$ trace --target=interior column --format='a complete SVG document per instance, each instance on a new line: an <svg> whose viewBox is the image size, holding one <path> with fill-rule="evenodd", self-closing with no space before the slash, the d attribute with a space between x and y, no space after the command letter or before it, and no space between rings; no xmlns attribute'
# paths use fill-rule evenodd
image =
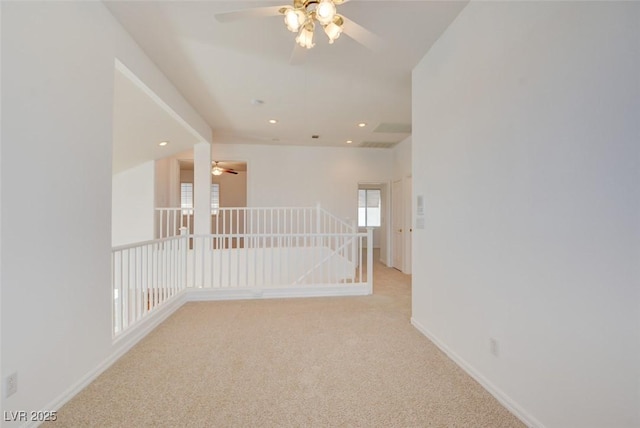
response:
<svg viewBox="0 0 640 428"><path fill-rule="evenodd" d="M194 185L193 189L194 195L194 234L199 235L207 235L211 233L211 145L208 143L199 143L194 145Z"/></svg>

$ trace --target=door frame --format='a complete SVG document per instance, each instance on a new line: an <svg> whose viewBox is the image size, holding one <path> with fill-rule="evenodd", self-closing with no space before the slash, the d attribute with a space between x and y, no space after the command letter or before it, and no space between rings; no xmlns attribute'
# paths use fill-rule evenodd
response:
<svg viewBox="0 0 640 428"><path fill-rule="evenodd" d="M390 183L386 182L373 182L359 181L357 186L356 195L356 211L357 209L357 190L364 189L379 189L381 192L381 225L378 229L378 231L374 230L374 234L378 235L380 254L380 261L387 266L391 266L391 248L390 244L391 234L390 220L391 216L390 211L390 199L389 195L390 191ZM357 210L355 220L357 226L358 222ZM366 229L357 228L362 232Z"/></svg>
<svg viewBox="0 0 640 428"><path fill-rule="evenodd" d="M405 224L404 213L405 209L404 190L404 179L392 180L391 187L391 216L390 227L391 267L403 272L405 265L404 261L405 245Z"/></svg>

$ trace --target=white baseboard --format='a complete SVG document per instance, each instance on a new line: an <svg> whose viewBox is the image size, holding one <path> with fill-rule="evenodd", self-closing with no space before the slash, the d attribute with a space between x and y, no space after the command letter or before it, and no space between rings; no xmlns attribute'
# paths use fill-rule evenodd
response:
<svg viewBox="0 0 640 428"><path fill-rule="evenodd" d="M187 301L187 294L183 291L176 295L164 305L158 307L155 313L146 318L114 341L112 353L95 368L88 373L56 399L42 409L46 411L56 411L60 408L92 382L141 340L161 323L170 316ZM24 428L37 427L40 422L33 422L23 425Z"/></svg>
<svg viewBox="0 0 640 428"><path fill-rule="evenodd" d="M411 324L432 342L452 360L484 388L506 408L526 425L531 428L544 428L543 424L527 412L511 398L499 388L492 383L481 374L477 370L449 348L426 328L411 316Z"/></svg>
<svg viewBox="0 0 640 428"><path fill-rule="evenodd" d="M234 288L230 289L216 288L201 288L189 289L187 293L187 301L207 301L230 300L257 299L282 298L326 297L333 296L359 296L371 294L371 289L366 285L338 286L327 285L329 286L315 285L317 286L292 287L256 289L252 288Z"/></svg>
<svg viewBox="0 0 640 428"><path fill-rule="evenodd" d="M149 333L170 316L186 302L188 295L187 290L183 290L166 302L157 308L157 312L151 314L129 330L128 330L114 340L113 344L120 356L129 350Z"/></svg>

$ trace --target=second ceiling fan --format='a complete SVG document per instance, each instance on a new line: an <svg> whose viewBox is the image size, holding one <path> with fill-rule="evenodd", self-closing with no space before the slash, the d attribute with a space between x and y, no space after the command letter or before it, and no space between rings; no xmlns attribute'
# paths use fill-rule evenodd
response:
<svg viewBox="0 0 640 428"><path fill-rule="evenodd" d="M233 169L229 168L224 168L220 166L219 165L219 161L214 161L213 166L211 172L214 176L218 176L223 174L224 173L228 173L237 175L239 173Z"/></svg>

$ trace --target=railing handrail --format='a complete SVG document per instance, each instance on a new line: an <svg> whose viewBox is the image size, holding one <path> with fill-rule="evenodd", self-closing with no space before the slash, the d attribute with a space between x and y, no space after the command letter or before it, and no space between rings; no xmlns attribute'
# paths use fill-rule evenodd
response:
<svg viewBox="0 0 640 428"><path fill-rule="evenodd" d="M346 227L352 230L354 230L357 228L352 224L348 223L345 219L342 219L322 207L319 207L320 211L324 213L324 215L325 215L333 219L341 224Z"/></svg>
<svg viewBox="0 0 640 428"><path fill-rule="evenodd" d="M183 238L187 235L176 235L174 236L144 241L112 247L112 252L120 251L155 244Z"/></svg>
<svg viewBox="0 0 640 428"><path fill-rule="evenodd" d="M137 242L135 243L116 246L112 247L112 252L120 251L169 241L178 239L189 238L227 237L231 238L251 236L252 237L295 237L299 238L304 237L348 237L352 236L357 237L366 237L368 232L317 233L313 232L305 233L254 233L248 232L246 233L234 233L204 234L195 234L179 235L151 240Z"/></svg>
<svg viewBox="0 0 640 428"><path fill-rule="evenodd" d="M289 210L296 209L311 209L315 210L317 207L303 206L291 206L269 207L244 207L241 206L237 207L222 207L216 208L217 211L234 210L242 209L243 210L278 210L285 209ZM190 210L195 209L192 207L156 207L155 210Z"/></svg>
<svg viewBox="0 0 640 428"><path fill-rule="evenodd" d="M367 237L367 232L347 232L325 233L317 233L313 232L303 233L288 233L284 232L280 233L255 233L247 232L245 233L229 233L207 234L190 234L185 236L190 238L227 237L231 238L252 236L253 237L295 237L299 238L304 237L363 237ZM176 236L177 238L182 236Z"/></svg>

